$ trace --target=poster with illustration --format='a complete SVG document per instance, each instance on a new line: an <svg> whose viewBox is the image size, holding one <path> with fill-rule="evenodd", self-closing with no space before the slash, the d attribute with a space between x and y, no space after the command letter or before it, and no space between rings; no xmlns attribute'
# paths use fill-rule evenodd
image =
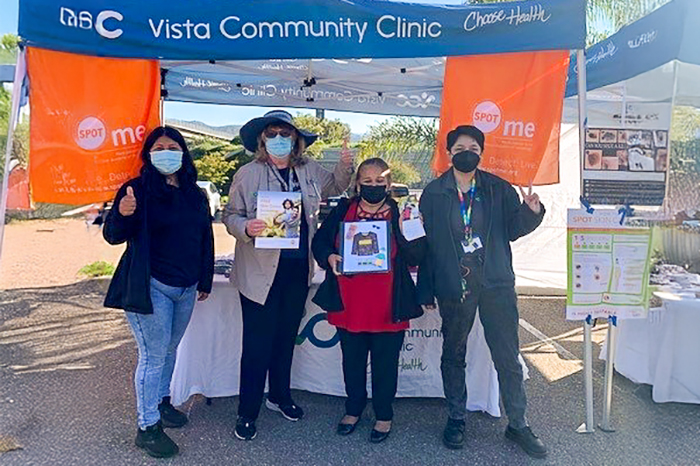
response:
<svg viewBox="0 0 700 466"><path fill-rule="evenodd" d="M566 311L568 320L582 320L590 316L594 318L604 318L614 315L622 319L645 318L648 310L651 243L650 228L631 227L624 221L620 224L620 213L616 210L604 210L596 209L592 214L580 209L570 209L568 215L568 287Z"/></svg>
<svg viewBox="0 0 700 466"><path fill-rule="evenodd" d="M268 249L299 249L300 228L302 220L301 193L281 192L268 192L262 191L257 194L257 218L265 222L267 227L260 236L255 239L255 248Z"/></svg>
<svg viewBox="0 0 700 466"><path fill-rule="evenodd" d="M341 250L342 262L342 273L347 274L388 272L390 268L390 258L389 223L385 221L367 221L363 222L342 222L342 246Z"/></svg>

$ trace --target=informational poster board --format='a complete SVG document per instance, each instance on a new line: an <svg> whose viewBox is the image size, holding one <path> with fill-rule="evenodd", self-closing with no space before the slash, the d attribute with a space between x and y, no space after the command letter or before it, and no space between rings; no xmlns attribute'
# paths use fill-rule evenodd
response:
<svg viewBox="0 0 700 466"><path fill-rule="evenodd" d="M267 226L261 235L255 239L255 248L270 249L298 249L300 242L300 228L302 219L301 198L301 192L272 192L260 191L257 197L257 218L264 221Z"/></svg>
<svg viewBox="0 0 700 466"><path fill-rule="evenodd" d="M342 259L342 274L348 274L386 272L390 270L390 257L389 223L385 221L363 221L359 222L342 222L342 246L341 251Z"/></svg>
<svg viewBox="0 0 700 466"><path fill-rule="evenodd" d="M647 316L649 297L649 281L651 262L651 230L648 228L628 226L627 222L620 223L621 215L615 210L595 210L592 214L585 210L569 209L568 214L567 258L568 266L568 284L566 314L567 320L585 320L589 315L593 318L604 318L615 316L621 319L643 318Z"/></svg>
<svg viewBox="0 0 700 466"><path fill-rule="evenodd" d="M669 139L671 108L670 103L611 103L605 105L591 116L590 125L586 133L583 169L583 195L591 204L612 205L659 206L663 204L666 190L669 154Z"/></svg>

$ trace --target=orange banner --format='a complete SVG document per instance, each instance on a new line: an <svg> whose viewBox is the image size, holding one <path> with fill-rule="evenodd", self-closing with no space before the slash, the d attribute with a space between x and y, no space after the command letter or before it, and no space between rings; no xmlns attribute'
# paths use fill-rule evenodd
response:
<svg viewBox="0 0 700 466"><path fill-rule="evenodd" d="M548 51L447 58L445 72L439 135L433 167L438 174L450 168L450 157L446 149L446 136L449 131L460 125L474 125L482 130L486 137L485 148L479 168L497 175L516 185L527 185L531 182L536 185L553 184L559 182L559 144L560 124L569 59L569 51Z"/></svg>
<svg viewBox="0 0 700 466"><path fill-rule="evenodd" d="M71 204L84 204L111 200L122 183L137 175L141 165L140 152L144 140L150 131L160 124L160 70L158 61L112 59L93 57L28 48L28 73L31 87L30 156L30 182L33 201L40 202Z"/></svg>

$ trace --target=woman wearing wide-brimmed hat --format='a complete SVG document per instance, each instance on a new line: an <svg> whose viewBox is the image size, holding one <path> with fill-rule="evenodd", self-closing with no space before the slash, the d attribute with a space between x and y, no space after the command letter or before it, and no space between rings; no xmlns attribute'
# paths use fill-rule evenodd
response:
<svg viewBox="0 0 700 466"><path fill-rule="evenodd" d="M333 172L327 171L315 161L304 155L305 149L315 141L317 136L297 128L290 113L280 110L273 110L246 123L239 132L245 148L256 155L255 160L240 168L234 177L229 195L230 200L224 211L223 220L228 230L236 239L233 281L240 293L243 316L243 346L240 383L240 401L235 433L239 439L252 440L256 435L255 423L263 400L266 379L269 373L269 394L265 405L293 422L301 419L304 411L291 400L290 377L294 345L314 271L313 258L309 252L311 241L317 229L317 215L322 198L341 194L349 186L353 169L353 161L350 153L344 153ZM266 227L265 221L256 219L257 193L263 191L300 192L302 197L299 249L256 249L254 239L262 234Z"/></svg>

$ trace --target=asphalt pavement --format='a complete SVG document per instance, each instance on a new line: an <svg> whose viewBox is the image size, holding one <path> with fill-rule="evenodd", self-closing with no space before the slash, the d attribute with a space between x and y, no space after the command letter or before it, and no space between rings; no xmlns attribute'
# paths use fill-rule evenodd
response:
<svg viewBox="0 0 700 466"><path fill-rule="evenodd" d="M258 439L248 443L233 438L237 398L220 398L207 405L203 397L193 397L183 408L191 417L187 427L167 431L181 448L181 455L169 460L152 460L133 445L136 426L132 380L137 354L121 312L101 308L104 282L90 281L64 287L0 292L0 446L16 443L22 448L0 454L0 465L303 465L532 465L700 465L700 405L652 403L650 386L636 385L616 374L614 385L613 416L614 433L579 434L574 431L584 420L583 381L581 371L582 338L579 325L564 321L564 303L561 298L521 297L521 349L530 369L528 416L533 429L551 449L547 460L531 459L503 437L507 421L472 412L467 421L468 440L463 451L450 451L442 446L440 438L446 414L442 399L398 399L395 404L395 419L391 437L381 445L370 444L371 412L366 413L355 435L340 437L333 431L344 410L341 398L295 391L295 401L306 410L306 418L295 424L264 408L258 423ZM601 413L603 363L596 360L594 377L597 421ZM595 331L595 357L605 330L603 326ZM555 344L541 341L543 336L554 339Z"/></svg>

